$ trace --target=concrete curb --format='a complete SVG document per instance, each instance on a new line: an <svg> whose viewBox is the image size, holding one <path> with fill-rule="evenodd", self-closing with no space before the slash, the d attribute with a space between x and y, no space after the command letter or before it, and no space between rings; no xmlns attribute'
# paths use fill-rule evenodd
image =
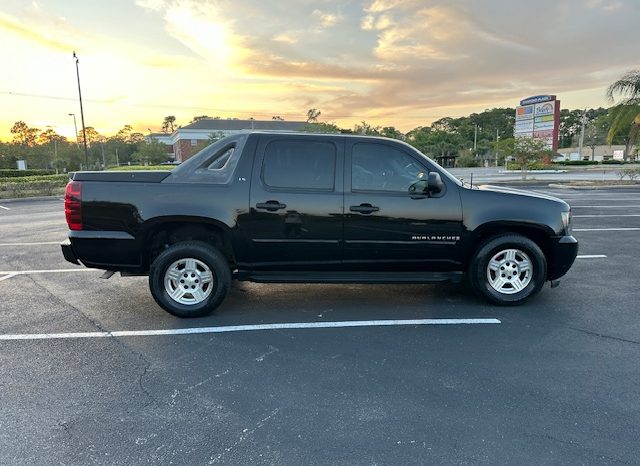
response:
<svg viewBox="0 0 640 466"><path fill-rule="evenodd" d="M15 203L32 201L53 200L57 200L64 201L64 195L53 195L51 196L28 197L22 198L18 198L0 199L0 204L7 203Z"/></svg>
<svg viewBox="0 0 640 466"><path fill-rule="evenodd" d="M577 186L561 184L552 183L548 185L550 188L561 189L589 190L608 189L619 189L640 188L640 184L630 185L604 185L582 186Z"/></svg>

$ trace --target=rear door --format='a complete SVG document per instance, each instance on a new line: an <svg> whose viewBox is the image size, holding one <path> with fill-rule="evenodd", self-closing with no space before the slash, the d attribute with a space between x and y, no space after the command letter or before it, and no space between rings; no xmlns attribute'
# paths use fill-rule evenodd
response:
<svg viewBox="0 0 640 466"><path fill-rule="evenodd" d="M408 188L415 181L426 178L430 170L435 169L425 157L406 146L391 141L348 138L346 144L345 199L344 266L353 270L442 271L457 270L460 266L457 248L462 229L462 208L457 186L443 176L444 190L433 197L409 195Z"/></svg>
<svg viewBox="0 0 640 466"><path fill-rule="evenodd" d="M252 258L249 268L255 270L313 270L334 269L339 266L342 256L344 147L343 138L326 136L261 135L258 144L251 182L250 201L250 212L244 225L252 250L248 257Z"/></svg>

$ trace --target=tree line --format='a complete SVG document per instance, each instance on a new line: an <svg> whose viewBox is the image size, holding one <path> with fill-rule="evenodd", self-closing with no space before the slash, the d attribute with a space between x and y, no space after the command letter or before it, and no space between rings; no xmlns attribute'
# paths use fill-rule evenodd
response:
<svg viewBox="0 0 640 466"><path fill-rule="evenodd" d="M22 121L18 121L11 127L12 140L8 142L0 142L0 168L16 168L16 160L26 160L28 168L39 169L52 168L58 171L85 169L100 169L106 166L133 164L154 164L165 162L168 157L166 145L156 142L147 143L142 133L134 131L131 125L126 125L115 134L109 136L101 135L94 127L85 127L85 133L88 150L89 167L86 163L83 145L83 131L79 131L75 141L70 141L50 128L43 130L28 125Z"/></svg>

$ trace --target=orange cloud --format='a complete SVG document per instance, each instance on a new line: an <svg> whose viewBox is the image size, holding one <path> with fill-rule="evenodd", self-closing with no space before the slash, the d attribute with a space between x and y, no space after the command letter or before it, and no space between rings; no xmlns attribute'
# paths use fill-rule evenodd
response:
<svg viewBox="0 0 640 466"><path fill-rule="evenodd" d="M15 18L0 12L0 29L10 34L37 44L43 46L50 48L54 50L68 52L74 48L69 43L62 41L58 38L53 38L46 35L33 28L28 27Z"/></svg>

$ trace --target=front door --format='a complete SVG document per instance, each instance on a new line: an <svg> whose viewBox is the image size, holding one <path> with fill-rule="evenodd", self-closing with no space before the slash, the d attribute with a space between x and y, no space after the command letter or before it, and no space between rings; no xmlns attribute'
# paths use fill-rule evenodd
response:
<svg viewBox="0 0 640 466"><path fill-rule="evenodd" d="M344 261L345 267L354 270L405 270L444 271L460 269L454 249L459 241L462 228L462 218L461 203L457 187L454 183L443 177L445 188L441 193L434 196L409 196L408 187L416 181L427 177L430 169L436 170L424 156L399 143L349 138L346 147L345 194Z"/></svg>
<svg viewBox="0 0 640 466"><path fill-rule="evenodd" d="M258 144L250 191L250 213L244 226L252 247L252 264L247 264L248 268L255 270L317 270L338 268L342 258L343 199L344 144L342 138L301 136L262 135Z"/></svg>

